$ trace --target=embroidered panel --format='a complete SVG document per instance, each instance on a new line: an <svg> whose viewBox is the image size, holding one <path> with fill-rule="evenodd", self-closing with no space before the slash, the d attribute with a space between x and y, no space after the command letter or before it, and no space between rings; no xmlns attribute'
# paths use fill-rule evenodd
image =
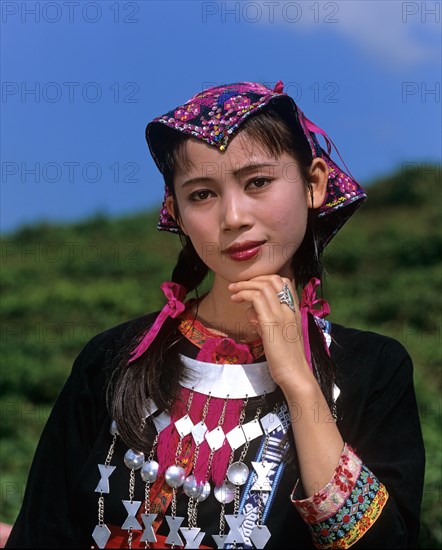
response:
<svg viewBox="0 0 442 550"><path fill-rule="evenodd" d="M359 540L370 527L375 523L388 499L388 493L385 487L363 463L359 475L353 485L349 496L335 514L324 520L309 524L314 544L319 548L347 548ZM351 486L351 477L347 484L343 479L349 469L341 467L341 460L333 480L338 484L342 484L341 491L345 492L345 487ZM314 506L309 508L308 516L305 516L305 508L302 512L307 519L307 523L313 520L315 514L319 516L319 511ZM299 510L303 508L299 504L295 506ZM333 509L333 503L329 509ZM322 506L322 510L326 507Z"/></svg>

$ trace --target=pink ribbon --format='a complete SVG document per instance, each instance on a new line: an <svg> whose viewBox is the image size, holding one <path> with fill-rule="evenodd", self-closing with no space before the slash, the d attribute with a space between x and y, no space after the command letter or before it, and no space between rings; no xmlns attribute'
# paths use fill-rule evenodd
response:
<svg viewBox="0 0 442 550"><path fill-rule="evenodd" d="M316 287L321 284L319 278L312 278L303 290L300 304L301 320L303 338L306 357L310 368L313 372L311 357L311 352L308 331L308 317L307 315L309 312L316 317L323 318L330 313L330 307L327 301L316 297ZM328 346L325 345L327 353L329 354Z"/></svg>
<svg viewBox="0 0 442 550"><path fill-rule="evenodd" d="M327 152L329 156L331 155L332 147L333 146L346 169L349 175L354 179L355 179L348 168L337 147L325 131L319 127L311 121L301 112L306 127L310 132L319 134L323 136L326 142L327 146Z"/></svg>
<svg viewBox="0 0 442 550"><path fill-rule="evenodd" d="M187 291L185 287L179 284L172 282L163 282L160 286L164 293L168 301L160 312L151 328L147 331L138 345L131 353L132 356L129 360L129 364L137 359L147 350L159 331L165 321L168 317L177 318L185 309L185 305L182 300L186 297Z"/></svg>
<svg viewBox="0 0 442 550"><path fill-rule="evenodd" d="M280 79L275 85L273 91L275 93L282 94L284 89L284 85L282 81Z"/></svg>

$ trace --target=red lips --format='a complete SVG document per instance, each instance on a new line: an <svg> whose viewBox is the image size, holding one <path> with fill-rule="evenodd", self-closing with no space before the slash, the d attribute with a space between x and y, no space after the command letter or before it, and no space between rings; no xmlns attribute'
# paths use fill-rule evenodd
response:
<svg viewBox="0 0 442 550"><path fill-rule="evenodd" d="M250 259L257 255L261 252L261 247L266 241L247 241L243 243L237 243L233 245L226 249L226 254L228 254L230 258L236 261L245 261Z"/></svg>
<svg viewBox="0 0 442 550"><path fill-rule="evenodd" d="M257 247L260 246L266 242L264 241L247 241L243 243L236 243L232 245L225 250L225 252L229 254L241 251L252 249Z"/></svg>

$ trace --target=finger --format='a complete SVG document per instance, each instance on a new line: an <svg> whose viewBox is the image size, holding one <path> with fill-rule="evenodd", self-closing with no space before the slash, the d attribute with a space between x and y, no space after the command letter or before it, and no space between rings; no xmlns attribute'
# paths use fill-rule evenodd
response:
<svg viewBox="0 0 442 550"><path fill-rule="evenodd" d="M283 290L285 284L287 284L292 296L293 303L295 310L299 310L299 300L297 294L290 281L277 275L258 277L247 281L243 281L229 285L229 289L233 292L232 297L233 301L240 301L241 292L245 290L252 290L260 292L265 295L272 306L276 316L280 307L281 301L277 294Z"/></svg>
<svg viewBox="0 0 442 550"><path fill-rule="evenodd" d="M300 323L300 318L299 314L293 312L287 305L279 303L279 301L274 301L273 294L270 301L260 290L243 290L238 293L233 301L251 302L256 318L256 325L261 337L265 338L264 334L267 334L267 339L274 342L276 338L279 342L286 332L298 332L298 327Z"/></svg>
<svg viewBox="0 0 442 550"><path fill-rule="evenodd" d="M256 319L256 323L250 320L251 325L256 327L256 331L265 342L265 346L268 344L272 345L283 346L291 345L300 341L300 325L299 320L287 306L278 303L277 314L269 303L265 295L258 291L254 290L242 290L237 296L241 301L254 303L252 307L248 308L247 313L248 317L250 312L251 317L248 319Z"/></svg>
<svg viewBox="0 0 442 550"><path fill-rule="evenodd" d="M256 312L253 307L254 306L250 306L246 311L246 315L248 319L249 322L254 325L258 324L258 320Z"/></svg>
<svg viewBox="0 0 442 550"><path fill-rule="evenodd" d="M273 318L284 318L284 313L281 309L281 306L275 292L273 286L267 282L259 285L251 285L255 288L246 288L237 292L230 297L236 303L248 302L252 303L260 320L264 315Z"/></svg>
<svg viewBox="0 0 442 550"><path fill-rule="evenodd" d="M260 288L262 284L268 285L271 284L273 288L276 293L281 291L285 283L288 285L292 293L296 292L294 284L290 279L274 274L272 275L268 275L255 277L249 280L232 283L228 285L229 290L233 292L244 289L255 288L255 289Z"/></svg>
<svg viewBox="0 0 442 550"><path fill-rule="evenodd" d="M272 301L273 297L269 300L268 296L264 293L262 288L257 289L248 289L242 290L231 296L232 300L237 303L247 302L251 303L255 312L258 322L272 321L281 316L281 312L276 309L276 313Z"/></svg>
<svg viewBox="0 0 442 550"><path fill-rule="evenodd" d="M270 289L274 292L278 292L283 287L284 283L283 279L279 276L275 275L265 276L255 278L248 280L230 284L229 289L230 291L235 293L242 290L261 290Z"/></svg>

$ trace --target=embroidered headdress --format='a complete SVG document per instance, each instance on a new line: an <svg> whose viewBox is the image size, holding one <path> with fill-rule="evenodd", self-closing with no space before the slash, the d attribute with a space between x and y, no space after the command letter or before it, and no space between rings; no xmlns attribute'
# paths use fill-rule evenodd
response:
<svg viewBox="0 0 442 550"><path fill-rule="evenodd" d="M366 193L353 177L339 167L330 157L332 142L324 131L309 120L289 95L283 92L283 84L280 80L272 90L258 83L244 82L223 85L207 89L195 95L182 105L152 120L146 127L146 138L149 149L158 168L163 174L164 158L168 146L171 130L196 138L223 151L227 148L231 139L249 117L259 114L263 109L270 108L278 112L290 126L300 125L311 149L313 158L320 157L325 160L329 168L328 184L325 199L321 207L317 210L316 231L319 247L324 248L330 240L366 198ZM166 185L164 201L161 209L158 230L180 233L180 229L165 207L165 201L170 192ZM327 152L322 148L315 134L323 135L327 144Z"/></svg>

